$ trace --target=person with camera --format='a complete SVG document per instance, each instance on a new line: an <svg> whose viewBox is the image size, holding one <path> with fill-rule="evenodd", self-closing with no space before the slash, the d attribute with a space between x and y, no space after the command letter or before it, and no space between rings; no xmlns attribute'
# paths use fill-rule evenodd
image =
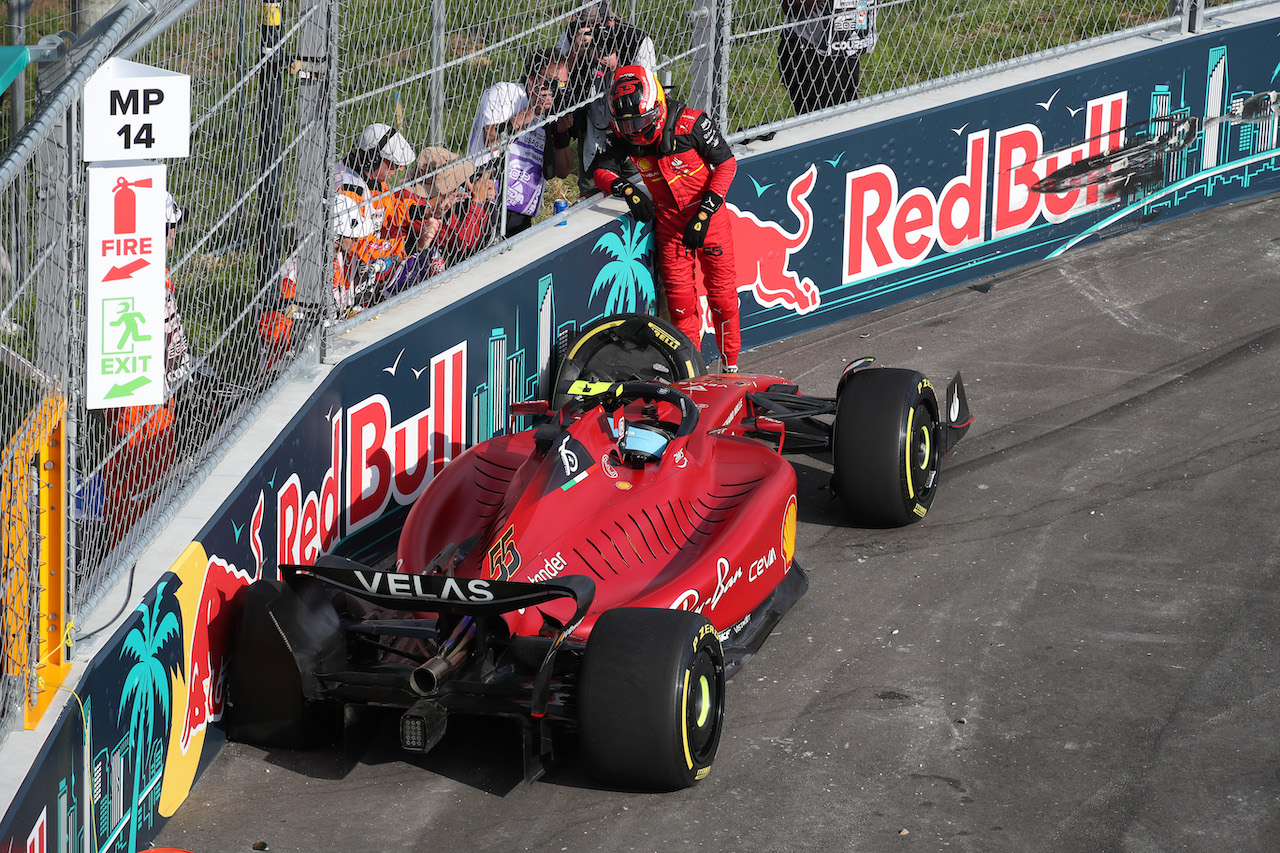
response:
<svg viewBox="0 0 1280 853"><path fill-rule="evenodd" d="M573 168L571 141L572 114L556 115L565 106L564 91L568 81L568 66L555 49L539 49L531 55L526 64L523 83L499 82L482 93L469 138L468 157L478 167L487 167L505 176L506 226L502 234L508 238L528 228L539 209L548 176L567 177Z"/></svg>
<svg viewBox="0 0 1280 853"><path fill-rule="evenodd" d="M656 72L656 52L651 38L643 29L624 22L611 12L609 0L591 0L571 19L558 45L570 68L569 98L572 103L591 102L575 111L573 133L578 145L579 192L585 197L597 192L590 170L591 163L606 148L610 117L607 95L617 68L635 64ZM624 177L634 175L635 170L629 160L622 163Z"/></svg>
<svg viewBox="0 0 1280 853"><path fill-rule="evenodd" d="M612 119L608 148L594 160L592 171L596 187L626 201L631 215L640 222L654 221L656 259L672 321L691 340L699 344L702 336L702 315L695 285L695 263L701 266L711 320L724 371L735 374L741 345L739 308L732 228L729 213L721 211L738 165L726 139L704 112L675 102L668 105L665 92L652 71L637 65L618 68L608 97ZM621 174L620 163L625 157L634 160L650 193L646 194Z"/></svg>
<svg viewBox="0 0 1280 853"><path fill-rule="evenodd" d="M779 72L797 115L838 105L858 98L861 57L873 50L876 40L876 0L781 0L786 23L780 33L778 48Z"/></svg>

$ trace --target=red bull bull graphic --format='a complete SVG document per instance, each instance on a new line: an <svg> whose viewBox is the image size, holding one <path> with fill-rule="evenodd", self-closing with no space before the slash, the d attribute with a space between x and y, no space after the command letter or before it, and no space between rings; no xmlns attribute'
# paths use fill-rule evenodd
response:
<svg viewBox="0 0 1280 853"><path fill-rule="evenodd" d="M197 772L207 729L223 717L226 699L225 689L228 660L225 653L236 618L235 599L240 589L257 578L261 566L252 571L244 571L216 556L206 557L203 548L193 543L172 570L181 582L172 595L181 614L186 649L185 666L171 677L173 705L165 768L158 807L161 816L171 815L186 796Z"/></svg>
<svg viewBox="0 0 1280 853"><path fill-rule="evenodd" d="M749 293L761 307L780 307L802 315L813 311L821 304L821 293L814 281L789 268L791 256L807 246L813 233L814 218L812 208L807 199L814 188L818 168L812 163L807 170L792 181L786 196L788 207L799 220L799 227L793 232L786 230L777 222L763 220L750 211L741 209L735 204L727 203L724 208L731 213L739 292Z"/></svg>
<svg viewBox="0 0 1280 853"><path fill-rule="evenodd" d="M225 705L225 680L227 659L224 650L229 647L228 639L234 624L232 602L241 588L256 579L256 574L243 571L215 556L209 559L200 588L200 596L195 609L188 653L186 711L178 747L184 754L189 750L193 736L203 731L209 724L222 718Z"/></svg>

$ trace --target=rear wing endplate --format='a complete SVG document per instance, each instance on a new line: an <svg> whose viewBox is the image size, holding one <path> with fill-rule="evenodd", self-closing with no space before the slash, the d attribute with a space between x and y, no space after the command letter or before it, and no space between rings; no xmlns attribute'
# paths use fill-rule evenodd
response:
<svg viewBox="0 0 1280 853"><path fill-rule="evenodd" d="M951 380L947 387L945 402L946 408L943 414L943 421L945 425L942 451L943 455L964 436L974 419L970 411L961 376L958 371Z"/></svg>

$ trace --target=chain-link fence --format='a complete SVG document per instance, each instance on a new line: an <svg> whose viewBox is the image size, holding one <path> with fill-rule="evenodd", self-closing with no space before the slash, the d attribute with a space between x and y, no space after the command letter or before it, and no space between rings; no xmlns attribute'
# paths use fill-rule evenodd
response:
<svg viewBox="0 0 1280 853"><path fill-rule="evenodd" d="M125 572L282 371L323 351L326 337L371 304L403 289L442 283L511 230L510 151L545 128L543 143L568 135L576 157L609 119L600 99L611 65L637 62L653 66L674 97L711 112L728 133L742 139L804 113L1170 17L1169 0L1085 0L1065 6L1050 0L708 0L614 1L518 0L499 5L471 0L290 0L282 3L214 0L123 1L83 36L83 2L36 2L16 19L10 3L10 31L47 48L22 75L0 128L12 131L0 172L4 203L0 208L0 419L4 483L0 735L18 723L17 709L35 698L40 658L39 571L50 559L37 523L50 512L65 516L70 614L86 614L102 589ZM89 74L112 54L191 76L191 155L167 162L171 208L165 402L157 407L85 408L85 171L80 159L82 129L77 102ZM69 494L42 503L41 449L51 436L51 413L66 417ZM505 92L525 93L552 79L550 105L525 118L508 102L508 119L476 122L478 108ZM592 191L579 158L564 179L551 178L533 219L547 214L552 199ZM362 189L333 177L340 160ZM526 67L539 48L550 52ZM376 172L386 160L401 168Z"/></svg>

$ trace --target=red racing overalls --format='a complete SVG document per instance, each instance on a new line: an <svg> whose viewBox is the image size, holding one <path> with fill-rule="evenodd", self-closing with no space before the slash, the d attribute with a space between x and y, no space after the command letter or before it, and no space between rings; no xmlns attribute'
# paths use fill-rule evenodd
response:
<svg viewBox="0 0 1280 853"><path fill-rule="evenodd" d="M607 195L620 172L620 157L630 157L640 172L655 204L656 265L662 278L673 323L696 344L701 340L702 320L694 283L695 263L701 262L716 341L725 365L736 365L741 342L734 250L729 214L722 209L711 217L705 242L701 250L689 250L681 242L687 224L709 191L725 197L736 171L736 161L728 144L705 113L672 102L660 140L655 145L637 146L610 133L608 149L594 160L593 175L597 187Z"/></svg>

